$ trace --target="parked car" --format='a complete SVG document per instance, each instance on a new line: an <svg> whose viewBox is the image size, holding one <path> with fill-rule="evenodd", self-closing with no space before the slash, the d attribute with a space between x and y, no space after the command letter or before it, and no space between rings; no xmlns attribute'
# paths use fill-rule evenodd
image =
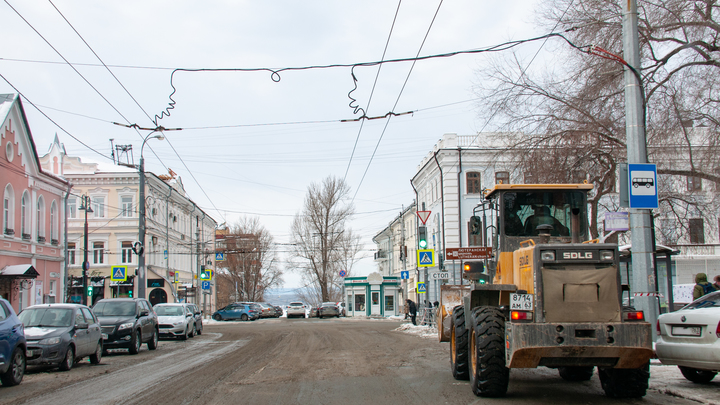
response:
<svg viewBox="0 0 720 405"><path fill-rule="evenodd" d="M312 306L309 311L309 317L311 318L318 317L318 312L319 307L317 306Z"/></svg>
<svg viewBox="0 0 720 405"><path fill-rule="evenodd" d="M338 307L335 302L323 302L318 308L318 317L320 318L333 316L338 317L340 316L340 312Z"/></svg>
<svg viewBox="0 0 720 405"><path fill-rule="evenodd" d="M192 312L193 312L195 321L195 334L197 335L201 335L203 330L203 311L195 304L185 304L190 307Z"/></svg>
<svg viewBox="0 0 720 405"><path fill-rule="evenodd" d="M260 315L261 318L265 318L276 317L276 312L274 308L271 304L264 302L257 302L259 303L255 303L260 307L261 310Z"/></svg>
<svg viewBox="0 0 720 405"><path fill-rule="evenodd" d="M130 354L137 354L140 350L142 343L147 343L148 350L154 350L158 347L159 332L158 319L156 314L147 300L139 298L109 298L100 300L93 306L93 311L100 322L103 338L103 351L113 348L127 348Z"/></svg>
<svg viewBox="0 0 720 405"><path fill-rule="evenodd" d="M219 321L239 319L243 321L254 320L259 317L259 310L248 303L234 303L216 311L212 316L213 320Z"/></svg>
<svg viewBox="0 0 720 405"><path fill-rule="evenodd" d="M657 326L659 335L656 344L656 353L659 360L664 364L677 365L685 378L696 383L706 383L712 380L720 370L720 291L703 296L679 310L674 312L663 314L658 318Z"/></svg>
<svg viewBox="0 0 720 405"><path fill-rule="evenodd" d="M276 313L277 313L277 317L282 317L284 314L284 312L281 306L274 306Z"/></svg>
<svg viewBox="0 0 720 405"><path fill-rule="evenodd" d="M291 302L287 307L286 311L287 313L287 318L300 317L307 318L307 311L308 307L304 303L300 302Z"/></svg>
<svg viewBox="0 0 720 405"><path fill-rule="evenodd" d="M103 348L103 337L98 320L87 306L78 304L43 304L31 306L23 310L18 317L25 326L27 365L57 365L61 371L69 371L75 363L85 357L89 357L91 364L100 364Z"/></svg>
<svg viewBox="0 0 720 405"><path fill-rule="evenodd" d="M339 302L338 301L337 306L340 312L340 316L346 317L346 303L344 302Z"/></svg>
<svg viewBox="0 0 720 405"><path fill-rule="evenodd" d="M195 335L195 317L192 308L187 304L178 303L174 304L166 303L156 304L153 308L157 315L159 327L159 336L162 337L180 338L181 340L185 340Z"/></svg>
<svg viewBox="0 0 720 405"><path fill-rule="evenodd" d="M20 384L24 376L26 368L26 340L24 332L24 327L22 323L7 300L0 298L0 380L3 386L12 386Z"/></svg>

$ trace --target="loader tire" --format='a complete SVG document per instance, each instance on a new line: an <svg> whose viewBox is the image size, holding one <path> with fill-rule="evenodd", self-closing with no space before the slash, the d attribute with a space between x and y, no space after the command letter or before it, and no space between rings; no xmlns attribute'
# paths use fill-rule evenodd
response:
<svg viewBox="0 0 720 405"><path fill-rule="evenodd" d="M451 364L453 377L457 380L469 380L468 354L469 350L468 343L468 339L469 333L466 327L464 310L464 306L456 306L452 312L451 335L450 339L451 357Z"/></svg>
<svg viewBox="0 0 720 405"><path fill-rule="evenodd" d="M483 397L501 397L506 395L509 379L509 370L505 365L505 317L502 311L495 307L479 307L472 310L472 331L470 335L470 363L471 386L474 394Z"/></svg>
<svg viewBox="0 0 720 405"><path fill-rule="evenodd" d="M599 368L599 375L602 387L608 397L619 398L639 398L645 396L648 385L648 381L650 376L649 367L649 362L642 367L635 369L625 369Z"/></svg>
<svg viewBox="0 0 720 405"><path fill-rule="evenodd" d="M594 366L569 366L565 367L558 367L559 374L564 380L569 381L587 381L591 379L593 375L594 371Z"/></svg>

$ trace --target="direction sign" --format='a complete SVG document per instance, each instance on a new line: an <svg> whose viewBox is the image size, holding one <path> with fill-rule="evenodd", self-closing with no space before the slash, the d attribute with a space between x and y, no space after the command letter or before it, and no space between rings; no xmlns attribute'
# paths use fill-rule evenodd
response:
<svg viewBox="0 0 720 405"><path fill-rule="evenodd" d="M224 261L224 252L216 252L215 255L215 260L218 261Z"/></svg>
<svg viewBox="0 0 720 405"><path fill-rule="evenodd" d="M401 279L409 279L409 271L401 271Z"/></svg>
<svg viewBox="0 0 720 405"><path fill-rule="evenodd" d="M486 259L492 257L492 249L488 247L467 247L463 248L446 248L446 252L447 260L458 260L481 259Z"/></svg>
<svg viewBox="0 0 720 405"><path fill-rule="evenodd" d="M430 276L431 280L449 280L449 272L444 271L444 272L431 273Z"/></svg>
<svg viewBox="0 0 720 405"><path fill-rule="evenodd" d="M657 177L657 169L655 164L628 164L628 176L629 198L629 204L631 208L650 209L658 208Z"/></svg>
<svg viewBox="0 0 720 405"><path fill-rule="evenodd" d="M201 289L202 288L204 290L209 290L211 285L211 282L209 281L202 281Z"/></svg>
<svg viewBox="0 0 720 405"><path fill-rule="evenodd" d="M417 250L417 259L418 267L435 267L434 254L434 250L430 249L426 249L424 250Z"/></svg>
<svg viewBox="0 0 720 405"><path fill-rule="evenodd" d="M418 282L417 285L417 293L419 294L423 294L427 292L426 283L424 282Z"/></svg>
<svg viewBox="0 0 720 405"><path fill-rule="evenodd" d="M111 271L111 281L126 281L127 277L127 266L112 266Z"/></svg>

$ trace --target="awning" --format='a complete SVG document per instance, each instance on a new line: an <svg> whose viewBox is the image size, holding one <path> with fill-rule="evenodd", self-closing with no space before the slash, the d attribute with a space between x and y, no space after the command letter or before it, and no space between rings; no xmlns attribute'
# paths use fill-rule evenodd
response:
<svg viewBox="0 0 720 405"><path fill-rule="evenodd" d="M39 274L34 267L30 264L22 264L20 265L9 265L4 267L0 272L0 276L18 278L32 279L37 278Z"/></svg>

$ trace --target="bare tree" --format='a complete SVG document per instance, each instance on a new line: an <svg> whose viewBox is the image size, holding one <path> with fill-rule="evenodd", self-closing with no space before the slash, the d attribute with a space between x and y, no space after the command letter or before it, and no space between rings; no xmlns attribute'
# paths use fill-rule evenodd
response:
<svg viewBox="0 0 720 405"><path fill-rule="evenodd" d="M232 297L234 301L262 301L266 290L281 285L283 272L276 264L276 251L274 247L272 235L260 223L258 219L245 217L236 224L230 227L229 231L225 236L225 262L226 272L218 273L218 283L222 283L223 287L218 289L219 294L221 290L227 297L218 297L218 302Z"/></svg>
<svg viewBox="0 0 720 405"><path fill-rule="evenodd" d="M354 207L346 202L350 189L343 180L329 176L319 184L313 183L309 186L302 211L295 216L291 228L291 236L293 245L292 262L301 273L306 288L300 293L306 301L317 303L339 299L342 279L339 275L339 270L345 270L350 274L360 248L360 239L347 226L347 222L354 213Z"/></svg>
<svg viewBox="0 0 720 405"><path fill-rule="evenodd" d="M505 144L519 163L518 170L534 174L538 181L576 181L575 173L584 173L596 187L590 201L592 213L591 232L596 237L599 233L598 212L616 210L618 201L606 197L615 191L617 165L626 161L623 66L616 61L552 45L554 63L542 74L532 77L526 70L527 64L514 56L493 60L489 67L480 71L477 92L480 97L480 116L506 131ZM717 0L656 0L639 2L641 53L643 66L639 67L645 96L647 141L650 162L657 163L661 186L659 218L680 224L680 232L668 232L662 237L669 241L687 238L688 218L703 218L713 227L717 226L717 195L701 191L720 189L719 151L720 115L719 80L710 79L720 76L720 47L717 41L720 34L720 7ZM543 3L539 23L549 31L561 32L577 46L594 45L613 54L622 55L622 31L623 3L615 0L555 0ZM695 185L702 180L713 186L702 190ZM696 179L687 186L683 184L687 178Z"/></svg>

